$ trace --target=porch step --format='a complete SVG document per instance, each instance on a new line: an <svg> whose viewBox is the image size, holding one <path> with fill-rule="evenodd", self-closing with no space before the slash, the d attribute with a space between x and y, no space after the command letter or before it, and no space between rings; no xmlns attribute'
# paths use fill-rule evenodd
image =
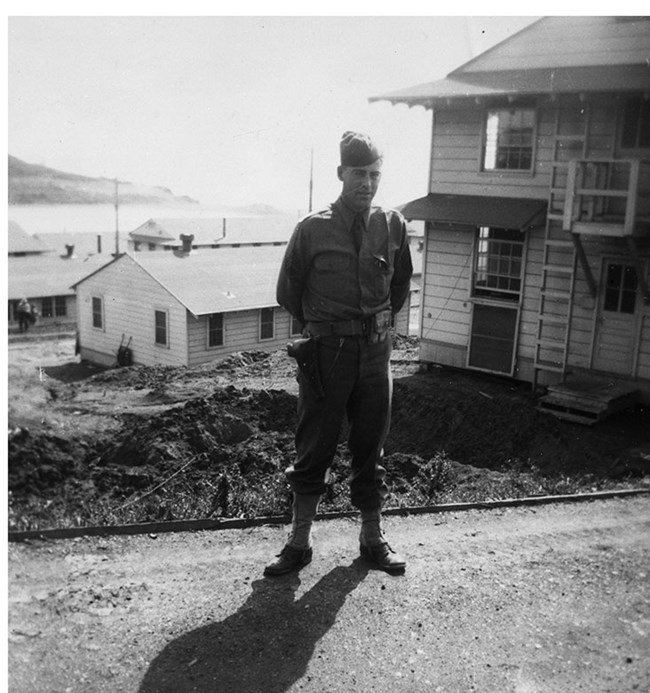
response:
<svg viewBox="0 0 650 693"><path fill-rule="evenodd" d="M586 379L567 381L561 384L549 386L546 395L539 399L538 410L551 414L557 418L591 426L617 412L633 406L639 401L639 390L633 386L609 380L599 379L595 380Z"/></svg>

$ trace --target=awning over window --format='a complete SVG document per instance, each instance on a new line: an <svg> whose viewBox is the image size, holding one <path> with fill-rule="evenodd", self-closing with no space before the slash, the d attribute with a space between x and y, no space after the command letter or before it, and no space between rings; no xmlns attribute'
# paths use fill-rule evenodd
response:
<svg viewBox="0 0 650 693"><path fill-rule="evenodd" d="M525 198L513 198L430 193L426 196L409 202L398 208L407 220L423 220L443 224L499 227L522 230L543 223L547 204L545 200Z"/></svg>

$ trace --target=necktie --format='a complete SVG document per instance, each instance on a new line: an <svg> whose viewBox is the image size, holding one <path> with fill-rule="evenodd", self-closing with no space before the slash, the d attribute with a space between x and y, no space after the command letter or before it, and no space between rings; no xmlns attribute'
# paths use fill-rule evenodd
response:
<svg viewBox="0 0 650 693"><path fill-rule="evenodd" d="M357 250L358 252L362 245L363 234L364 228L364 223L363 214L357 213L354 218L352 223L351 230Z"/></svg>

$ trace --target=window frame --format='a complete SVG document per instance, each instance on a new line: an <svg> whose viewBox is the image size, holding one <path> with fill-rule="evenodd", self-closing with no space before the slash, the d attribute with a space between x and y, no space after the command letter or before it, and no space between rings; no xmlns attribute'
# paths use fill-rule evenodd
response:
<svg viewBox="0 0 650 693"><path fill-rule="evenodd" d="M65 296L46 296L41 299L41 317L49 318L67 317L67 304Z"/></svg>
<svg viewBox="0 0 650 693"><path fill-rule="evenodd" d="M40 314L42 318L55 318L54 297L50 296L45 296L41 298L41 307Z"/></svg>
<svg viewBox="0 0 650 693"><path fill-rule="evenodd" d="M206 331L207 349L217 349L225 346L225 334L226 330L225 323L225 315L222 311L221 313L212 313L207 316L206 327ZM219 330L213 330L211 326L212 319L218 316L221 320L221 324ZM221 332L221 339L219 343L212 343L211 336L215 332Z"/></svg>
<svg viewBox="0 0 650 693"><path fill-rule="evenodd" d="M92 329L104 332L105 330L105 313L104 300L103 296L91 295L91 323ZM99 305L99 310L96 310L96 301ZM96 317L99 317L99 324L97 324Z"/></svg>
<svg viewBox="0 0 650 693"><path fill-rule="evenodd" d="M478 164L480 173L485 175L532 176L535 170L537 147L538 121L539 110L536 101L515 101L511 103L501 101L488 104L484 107L481 123L481 139ZM486 157L488 137L488 120L490 112L503 111L507 110L514 111L532 111L532 128L530 148L530 166L526 168L500 168L496 166L492 168L486 168Z"/></svg>
<svg viewBox="0 0 650 693"><path fill-rule="evenodd" d="M168 309L162 308L154 308L154 320L153 324L154 330L154 345L157 347L166 348L170 348L169 325L169 313ZM164 334L165 342L159 341L159 330L160 328L157 321L159 315L164 316Z"/></svg>
<svg viewBox="0 0 650 693"><path fill-rule="evenodd" d="M259 341L263 342L274 340L276 331L275 326L275 309L272 307L267 307L259 309L259 328L258 333ZM264 336L264 328L270 324L271 330L271 336ZM270 321L264 319L264 315L266 311L270 312L271 317Z"/></svg>
<svg viewBox="0 0 650 693"><path fill-rule="evenodd" d="M290 314L289 327L289 336L293 337L302 336L302 330L300 327L300 323L298 319L294 316Z"/></svg>
<svg viewBox="0 0 650 693"><path fill-rule="evenodd" d="M624 99L621 105L620 116L620 123L618 141L620 150L624 152L650 152L650 143L642 145L640 142L640 136L643 131L643 114L640 112L644 105L647 110L647 117L650 122L650 101L644 99L642 95L631 95ZM630 104L635 101L638 102L638 117L636 125L635 139L634 144L625 143L624 138L626 134L626 121Z"/></svg>
<svg viewBox="0 0 650 693"><path fill-rule="evenodd" d="M472 258L472 269L470 283L470 294L473 299L495 301L511 304L517 304L521 301L524 287L526 252L526 235L520 231L503 227L485 226L478 226L475 231ZM509 287L495 286L488 286L490 277L494 277L497 285L502 279L508 282L517 280L519 284L516 290ZM491 246L501 248L507 245L520 250L519 255L491 252ZM515 262L519 262L519 274L501 271L503 266L511 267ZM512 234L512 238L489 237L491 231L498 232L505 232L505 236ZM485 285L479 285L478 280L480 274L485 276ZM490 269L490 263L497 263L496 271ZM480 267L482 254L485 260L485 267ZM519 234L521 240L514 238L514 234ZM486 236L482 238L482 232L486 232Z"/></svg>
<svg viewBox="0 0 650 693"><path fill-rule="evenodd" d="M603 312L625 315L635 315L638 307L638 299L639 283L636 268L633 263L611 260L606 262L605 280L602 307ZM620 277L618 283L613 283L613 268L620 270ZM612 306L611 298L614 298L616 306ZM631 276L632 286L627 282Z"/></svg>

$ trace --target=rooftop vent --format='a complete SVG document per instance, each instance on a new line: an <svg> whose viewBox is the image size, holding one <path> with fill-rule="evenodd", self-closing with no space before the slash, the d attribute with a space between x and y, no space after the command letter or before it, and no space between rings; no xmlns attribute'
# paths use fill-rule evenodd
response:
<svg viewBox="0 0 650 693"><path fill-rule="evenodd" d="M180 238L182 246L176 250L176 255L181 256L186 256L190 254L192 250L192 243L194 239L194 235L180 234Z"/></svg>

